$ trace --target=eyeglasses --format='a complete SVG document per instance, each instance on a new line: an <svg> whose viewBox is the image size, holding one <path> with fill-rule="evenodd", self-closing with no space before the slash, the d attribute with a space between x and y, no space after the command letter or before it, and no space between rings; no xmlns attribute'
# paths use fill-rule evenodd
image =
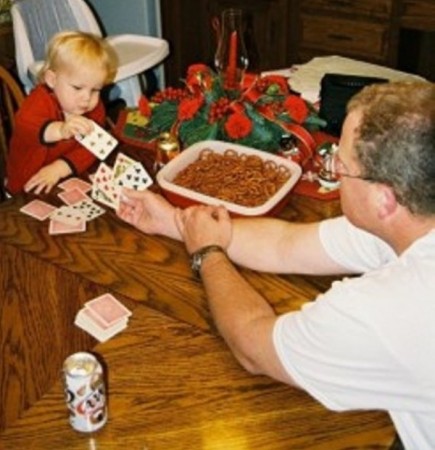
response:
<svg viewBox="0 0 435 450"><path fill-rule="evenodd" d="M372 182L377 181L370 177L359 175L354 175L347 173L347 169L345 165L340 158L337 151L335 151L325 158L323 165L323 167L319 172L319 177L329 182L339 182L341 178L345 177L348 178L359 179L365 181Z"/></svg>

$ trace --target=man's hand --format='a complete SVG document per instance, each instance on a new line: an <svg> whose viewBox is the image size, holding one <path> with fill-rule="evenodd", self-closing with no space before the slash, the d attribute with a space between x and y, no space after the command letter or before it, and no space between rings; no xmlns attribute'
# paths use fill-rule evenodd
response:
<svg viewBox="0 0 435 450"><path fill-rule="evenodd" d="M175 220L180 233L186 246L188 253L191 254L201 248L208 245L218 245L225 249L229 246L232 236L232 222L228 212L223 206L193 206L183 211L177 210L175 214Z"/></svg>
<svg viewBox="0 0 435 450"><path fill-rule="evenodd" d="M163 197L148 190L142 191L137 191L128 189L124 189L122 193L120 204L117 214L121 219L137 228L139 230L147 234L157 234L167 236L178 240L182 240L174 220L175 208L166 201Z"/></svg>

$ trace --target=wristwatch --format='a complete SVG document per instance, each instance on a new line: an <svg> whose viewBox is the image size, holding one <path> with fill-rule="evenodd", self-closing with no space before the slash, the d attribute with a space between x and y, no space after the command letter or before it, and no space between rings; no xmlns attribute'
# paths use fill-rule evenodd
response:
<svg viewBox="0 0 435 450"><path fill-rule="evenodd" d="M211 253L216 252L220 252L225 253L224 249L218 245L208 245L201 248L195 252L191 256L191 268L194 274L198 277L200 277L200 270L203 262L206 256Z"/></svg>

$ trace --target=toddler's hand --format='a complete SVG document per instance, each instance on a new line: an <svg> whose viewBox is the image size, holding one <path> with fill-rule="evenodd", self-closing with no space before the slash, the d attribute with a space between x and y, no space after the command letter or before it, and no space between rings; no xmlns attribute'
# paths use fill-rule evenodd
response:
<svg viewBox="0 0 435 450"><path fill-rule="evenodd" d="M35 194L46 193L50 192L53 187L57 184L59 180L71 174L71 170L67 163L62 160L57 160L49 165L43 167L34 175L27 182L24 187L25 192L29 192L33 190Z"/></svg>
<svg viewBox="0 0 435 450"><path fill-rule="evenodd" d="M93 121L82 116L78 115L68 115L65 120L62 124L60 128L60 133L63 139L68 139L73 137L79 135L85 136L93 131Z"/></svg>

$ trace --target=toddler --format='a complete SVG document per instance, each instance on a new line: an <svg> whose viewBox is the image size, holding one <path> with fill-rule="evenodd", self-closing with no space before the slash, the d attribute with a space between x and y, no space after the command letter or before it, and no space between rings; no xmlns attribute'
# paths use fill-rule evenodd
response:
<svg viewBox="0 0 435 450"><path fill-rule="evenodd" d="M45 62L39 74L39 82L26 98L17 113L14 132L11 139L7 170L7 189L11 195L22 192L47 193L62 179L73 174L77 175L87 170L97 159L73 137L77 135L86 135L93 130L93 121L104 126L105 110L100 94L103 87L113 81L117 70L117 58L115 52L105 40L95 35L78 31L64 31L53 36L48 46Z"/></svg>

